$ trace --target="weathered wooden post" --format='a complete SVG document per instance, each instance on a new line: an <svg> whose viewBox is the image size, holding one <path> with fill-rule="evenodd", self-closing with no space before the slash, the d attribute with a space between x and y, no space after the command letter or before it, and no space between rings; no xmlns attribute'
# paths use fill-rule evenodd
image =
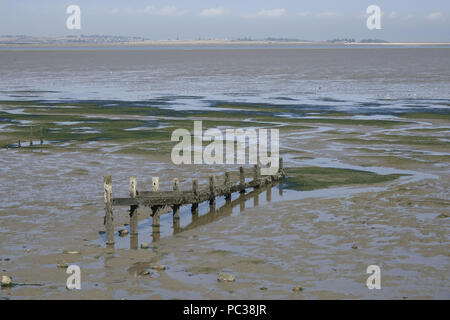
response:
<svg viewBox="0 0 450 320"><path fill-rule="evenodd" d="M258 164L255 164L254 167L254 181L256 182L256 186L259 187L261 183L260 178L260 169Z"/></svg>
<svg viewBox="0 0 450 320"><path fill-rule="evenodd" d="M197 179L193 179L192 182L193 182L192 187L192 189L194 197L197 197L198 193L198 181ZM192 206L191 211L193 215L197 215L198 213L198 203L192 203Z"/></svg>
<svg viewBox="0 0 450 320"><path fill-rule="evenodd" d="M216 202L215 198L216 190L216 179L214 174L210 174L209 179L209 191L210 195L209 200L210 206L215 206Z"/></svg>
<svg viewBox="0 0 450 320"><path fill-rule="evenodd" d="M257 192L255 192L254 199L254 207L260 206L259 205L259 193Z"/></svg>
<svg viewBox="0 0 450 320"><path fill-rule="evenodd" d="M153 192L157 192L159 188L159 177L152 177L152 190Z"/></svg>
<svg viewBox="0 0 450 320"><path fill-rule="evenodd" d="M137 235L138 233L138 213L137 209L138 207L137 205L134 205L130 206L130 234L133 235ZM130 184L129 188L131 198L136 198L137 194L137 179L135 176L131 176L130 179Z"/></svg>
<svg viewBox="0 0 450 320"><path fill-rule="evenodd" d="M30 148L33 144L32 131L32 127L30 125Z"/></svg>
<svg viewBox="0 0 450 320"><path fill-rule="evenodd" d="M231 199L231 190L230 192L231 187L230 172L227 170L225 173L225 186L226 190L225 197L226 200Z"/></svg>
<svg viewBox="0 0 450 320"><path fill-rule="evenodd" d="M160 225L160 206L153 206L151 207L152 213L152 226L155 227L159 227Z"/></svg>
<svg viewBox="0 0 450 320"><path fill-rule="evenodd" d="M280 173L284 173L283 170L283 159L281 156L279 159L279 167L278 172Z"/></svg>
<svg viewBox="0 0 450 320"><path fill-rule="evenodd" d="M265 182L266 184L270 184L273 180L274 179L274 175L269 175L271 176L266 177ZM271 167L271 163L269 160L266 167L269 168Z"/></svg>
<svg viewBox="0 0 450 320"><path fill-rule="evenodd" d="M173 211L173 219L175 220L179 220L180 218L180 207L179 205L175 205L172 207ZM173 191L178 192L179 192L179 180L176 178L174 178L173 181ZM175 226L175 221L174 224Z"/></svg>
<svg viewBox="0 0 450 320"><path fill-rule="evenodd" d="M245 197L246 195L243 193L241 193L239 198L240 200L239 199L240 203L240 212L244 211L245 209L245 200L246 202Z"/></svg>
<svg viewBox="0 0 450 320"><path fill-rule="evenodd" d="M160 240L160 229L159 225L157 226L153 225L152 228L152 234L153 242L156 242Z"/></svg>
<svg viewBox="0 0 450 320"><path fill-rule="evenodd" d="M106 236L106 245L114 245L114 231L113 218L112 195L112 175L104 175L104 191L105 213Z"/></svg>
<svg viewBox="0 0 450 320"><path fill-rule="evenodd" d="M240 193L245 193L245 178L244 169L242 166L239 168L240 174Z"/></svg>
<svg viewBox="0 0 450 320"><path fill-rule="evenodd" d="M266 198L267 202L270 202L271 201L272 185L270 184L268 184L266 190Z"/></svg>

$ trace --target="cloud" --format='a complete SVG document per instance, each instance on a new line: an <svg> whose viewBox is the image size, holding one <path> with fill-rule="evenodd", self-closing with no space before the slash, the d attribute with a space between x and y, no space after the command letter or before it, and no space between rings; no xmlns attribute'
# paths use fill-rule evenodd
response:
<svg viewBox="0 0 450 320"><path fill-rule="evenodd" d="M392 19L398 18L397 17L398 15L396 11L392 11L389 15L388 17Z"/></svg>
<svg viewBox="0 0 450 320"><path fill-rule="evenodd" d="M216 8L210 8L202 10L200 13L201 16L208 17L219 16L224 14L228 11L224 8L222 7L218 7Z"/></svg>
<svg viewBox="0 0 450 320"><path fill-rule="evenodd" d="M257 16L264 17L278 17L282 16L286 14L286 10L284 8L280 8L278 9L266 9L260 10L257 14Z"/></svg>
<svg viewBox="0 0 450 320"><path fill-rule="evenodd" d="M311 13L307 11L305 12L299 12L298 11L297 16L304 17L310 16L311 14Z"/></svg>
<svg viewBox="0 0 450 320"><path fill-rule="evenodd" d="M140 12L152 15L167 16L181 16L187 13L189 11L185 10L181 10L174 6L168 6L159 8L157 7L151 6L147 6L143 9L137 11Z"/></svg>
<svg viewBox="0 0 450 320"><path fill-rule="evenodd" d="M335 17L339 16L340 14L336 12L322 12L317 14L317 17L322 17L326 18Z"/></svg>
<svg viewBox="0 0 450 320"><path fill-rule="evenodd" d="M436 20L440 20L443 16L444 15L440 12L435 12L428 14L426 17L426 19L434 21Z"/></svg>

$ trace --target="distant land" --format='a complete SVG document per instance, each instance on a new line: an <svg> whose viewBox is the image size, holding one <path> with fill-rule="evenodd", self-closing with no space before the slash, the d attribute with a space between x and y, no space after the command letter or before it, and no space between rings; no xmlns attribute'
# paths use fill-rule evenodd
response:
<svg viewBox="0 0 450 320"><path fill-rule="evenodd" d="M70 35L58 37L40 37L24 35L0 35L0 47L73 47L96 46L176 46L199 45L203 46L232 45L307 45L314 45L318 46L325 45L375 45L412 46L410 45L425 46L429 45L438 46L449 46L450 42L390 42L380 39L362 39L358 41L353 38L338 38L324 41L304 40L293 38L271 37L260 39L253 39L249 37L232 39L203 39L199 38L191 40L175 40L171 39L165 40L153 40L142 37L125 36L103 35Z"/></svg>

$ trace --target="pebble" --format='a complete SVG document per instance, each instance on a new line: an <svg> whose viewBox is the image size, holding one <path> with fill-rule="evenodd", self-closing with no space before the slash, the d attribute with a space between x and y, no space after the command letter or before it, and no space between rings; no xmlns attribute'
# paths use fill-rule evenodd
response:
<svg viewBox="0 0 450 320"><path fill-rule="evenodd" d="M294 292L300 292L304 290L302 287L298 286L295 287L291 290Z"/></svg>
<svg viewBox="0 0 450 320"><path fill-rule="evenodd" d="M31 249L26 249L26 252L29 253L31 252Z"/></svg>
<svg viewBox="0 0 450 320"><path fill-rule="evenodd" d="M68 268L68 264L65 262L60 262L57 264L57 268Z"/></svg>
<svg viewBox="0 0 450 320"><path fill-rule="evenodd" d="M123 237L127 235L129 234L127 233L129 233L127 229L122 229L120 230L119 231L119 236Z"/></svg>
<svg viewBox="0 0 450 320"><path fill-rule="evenodd" d="M8 287L12 286L12 281L11 277L4 275L3 275L1 279L1 287Z"/></svg>
<svg viewBox="0 0 450 320"><path fill-rule="evenodd" d="M358 246L357 245L353 245L352 248L353 249L358 249Z"/></svg>
<svg viewBox="0 0 450 320"><path fill-rule="evenodd" d="M157 264L158 265L154 265L151 267L153 270L157 270L162 271L166 269L166 266Z"/></svg>
<svg viewBox="0 0 450 320"><path fill-rule="evenodd" d="M235 280L235 276L229 273L221 272L218 275L218 281L221 282L234 282Z"/></svg>
<svg viewBox="0 0 450 320"><path fill-rule="evenodd" d="M139 274L139 275L144 276L151 276L151 272L149 270L145 270L140 273Z"/></svg>
<svg viewBox="0 0 450 320"><path fill-rule="evenodd" d="M269 289L265 287L261 287L260 290L265 291Z"/></svg>
<svg viewBox="0 0 450 320"><path fill-rule="evenodd" d="M150 244L146 243L142 243L140 247L142 248L140 249L146 249L150 248Z"/></svg>
<svg viewBox="0 0 450 320"><path fill-rule="evenodd" d="M72 255L76 254L80 254L80 252L75 250L67 250L62 253L69 254L74 254Z"/></svg>

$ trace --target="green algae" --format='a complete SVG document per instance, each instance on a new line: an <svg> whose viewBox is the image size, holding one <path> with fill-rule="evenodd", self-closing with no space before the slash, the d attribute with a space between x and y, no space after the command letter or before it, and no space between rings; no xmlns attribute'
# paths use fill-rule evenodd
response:
<svg viewBox="0 0 450 320"><path fill-rule="evenodd" d="M391 181L396 179L403 175L397 174L381 175L373 172L348 169L321 167L299 167L295 168L286 168L287 177L283 185L286 188L300 191L304 191L327 188L334 186L338 186L364 184L364 185Z"/></svg>

